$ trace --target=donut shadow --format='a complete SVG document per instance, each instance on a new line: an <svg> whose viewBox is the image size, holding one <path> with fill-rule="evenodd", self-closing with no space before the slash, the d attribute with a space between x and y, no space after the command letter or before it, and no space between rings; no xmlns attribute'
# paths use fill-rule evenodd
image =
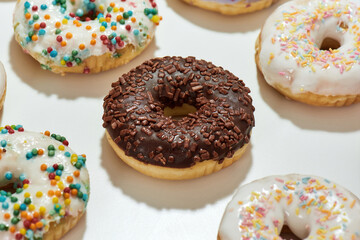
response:
<svg viewBox="0 0 360 240"><path fill-rule="evenodd" d="M260 29L269 15L282 3L286 2L288 0L281 0L269 7L265 9L251 13L233 16L225 15L215 12L210 11L188 4L183 1L179 0L166 0L168 6L175 11L175 13L181 16L185 19L201 27L218 32L226 32L230 33L237 32L248 32Z"/></svg>
<svg viewBox="0 0 360 240"><path fill-rule="evenodd" d="M176 181L162 180L149 177L142 174L131 168L120 159L118 157L107 141L105 134L101 141L102 152L101 155L101 165L108 173L111 183L116 187L122 190L123 193L131 197L136 201L145 203L150 206L159 209L188 209L193 210L201 208L209 204L214 203L220 199L232 194L245 178L252 165L251 143L248 148L240 160L228 167L216 173L196 179L190 180Z"/></svg>
<svg viewBox="0 0 360 240"><path fill-rule="evenodd" d="M82 239L84 239L84 235L86 230L87 214L86 211L84 214L76 225L60 239L65 240Z"/></svg>
<svg viewBox="0 0 360 240"><path fill-rule="evenodd" d="M359 121L360 117L360 105L359 103L344 107L317 107L294 101L285 97L269 85L267 83L264 78L262 73L257 69L257 76L260 94L263 99L274 111L278 113L280 117L288 119L294 123L294 124L303 129L318 130L330 132L352 132L360 129L360 125Z"/></svg>
<svg viewBox="0 0 360 240"><path fill-rule="evenodd" d="M2 124L3 115L5 106L6 99L4 103L4 104L1 110L0 111L0 126L4 126Z"/></svg>
<svg viewBox="0 0 360 240"><path fill-rule="evenodd" d="M95 74L90 74L86 75L82 74L69 73L63 76L42 69L39 63L29 55L25 54L14 38L13 39L10 44L9 48L10 62L14 72L23 82L39 92L49 96L50 95L56 95L60 98L71 99L75 99L80 97L101 98L105 96L108 92L112 82L115 82L122 74L139 65L148 59L153 58L157 48L156 37L142 53L127 64L111 70Z"/></svg>

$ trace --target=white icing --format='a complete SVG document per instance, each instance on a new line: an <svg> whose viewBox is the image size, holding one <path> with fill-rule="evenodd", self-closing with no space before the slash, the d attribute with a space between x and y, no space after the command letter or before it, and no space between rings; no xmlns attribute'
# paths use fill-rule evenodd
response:
<svg viewBox="0 0 360 240"><path fill-rule="evenodd" d="M22 47L28 51L45 56L42 52L50 47L57 51L57 56L53 57L46 55L48 61L52 61L60 65L63 59L72 55L72 50L77 50L79 55L75 56L83 60L91 56L98 56L107 53L113 54L114 50L110 51L100 38L101 35L106 35L115 34L116 36L125 35L124 46L120 46L113 44L116 49L122 49L128 44L133 45L136 50L145 46L148 41L153 37L156 25L144 12L145 8L152 9L152 3L148 0L125 1L97 0L93 3L97 11L102 12L105 18L108 13L112 14L110 19L104 32L100 30L100 19L96 19L89 21L79 21L80 27L73 23L74 19L68 14L72 13L76 14L79 10L83 12L84 17L88 11L87 8L89 0L80 0L73 3L69 0L66 0L66 10L62 14L60 5L54 5L52 0L19 0L16 6L14 14L14 27L15 31L19 36ZM117 20L117 16L124 14L120 10L114 11L115 8L119 9L123 7L125 12L132 11L133 15L122 24ZM41 36L39 30L34 30L35 23L39 24L43 22L46 23L45 34ZM31 30L38 36L38 41L29 41L28 35ZM60 34L55 33L56 29L55 26L56 22L61 22ZM61 43L57 41L57 36L61 36L66 43L66 46L61 46ZM66 39L66 33L72 33L72 39ZM79 49L79 44L84 44L86 49L82 50ZM31 16L30 20L26 19L25 13L29 13ZM40 19L33 21L33 15L38 15ZM90 42L92 39L96 40L96 44L91 46ZM108 8L114 2L114 6L109 13ZM126 25L131 25L131 31L126 29ZM70 18L65 25L63 22L65 18ZM42 10L40 6L46 4L46 9ZM111 23L115 23L116 29L112 29ZM34 5L38 8L36 11L31 10ZM134 35L134 30L139 31L138 35ZM44 15L49 15L51 19L46 19ZM135 22L131 21L132 16L137 20ZM47 65L47 61L43 61L42 64ZM26 9L25 4L31 6ZM96 38L91 35L96 33ZM73 60L71 64L77 64ZM30 24L32 19L33 24ZM91 30L86 29L91 27Z"/></svg>
<svg viewBox="0 0 360 240"><path fill-rule="evenodd" d="M25 132L18 132L16 130L14 134L7 134L0 133L1 150L5 148L6 152L1 152L0 167L0 186L2 186L19 181L20 176L23 175L30 181L27 188L20 193L12 193L18 200L12 203L8 196L5 201L0 202L0 224L4 224L8 227L15 226L16 230L15 234L8 231L0 231L0 239L15 239L15 235L20 229L24 227L23 223L24 219L15 225L11 223L11 218L13 218L14 204L19 204L23 203L25 198L24 193L30 193L31 203L35 205L35 211L39 212L41 206L46 208L45 214L42 218L44 223L44 227L34 232L34 237L41 237L48 229L51 222L58 222L62 217L57 213L51 216L50 211L54 209L53 196L48 195L49 190L57 191L58 190L64 193L59 185L51 186L49 178L49 172L41 170L41 165L45 164L49 167L56 163L64 166L60 179L57 183L62 182L65 187L69 187L68 176L73 176L73 184L80 184L80 191L84 194L89 195L89 178L87 169L83 166L80 170L79 178L74 176L73 172L77 170L70 161L70 157L64 156L65 152L74 153L68 146L63 151L58 149L62 143L52 138L39 133ZM87 201L75 196L70 195L71 205L65 205L65 198L62 196L58 198L58 203L66 212L66 216L71 216L76 217L85 210ZM44 150L44 154L35 156L28 160L26 154L32 151L35 148ZM55 148L55 155L51 157L48 156L48 146L52 144ZM9 219L3 219L4 213L9 213L12 217ZM9 172L13 175L11 180L6 179L5 176ZM39 191L44 194L40 197L36 195ZM9 205L4 209L4 203ZM4 139L7 145L4 148Z"/></svg>
<svg viewBox="0 0 360 240"><path fill-rule="evenodd" d="M300 239L330 239L337 240L341 239L356 240L360 240L360 200L346 189L320 177L297 175L271 176L253 182L240 187L226 208L219 230L219 235L222 240L248 240L258 239L265 240L281 239L278 235L285 223Z"/></svg>
<svg viewBox="0 0 360 240"><path fill-rule="evenodd" d="M266 80L270 85L279 84L295 93L308 92L323 95L333 95L360 94L360 50L358 42L360 11L359 13L360 2L351 0L295 0L287 2L276 9L266 21L261 34L261 51L259 57L259 63ZM332 38L340 42L341 47L332 52L319 49L323 40L328 37Z"/></svg>
<svg viewBox="0 0 360 240"><path fill-rule="evenodd" d="M2 98L4 93L6 89L6 73L3 65L0 61L0 99Z"/></svg>

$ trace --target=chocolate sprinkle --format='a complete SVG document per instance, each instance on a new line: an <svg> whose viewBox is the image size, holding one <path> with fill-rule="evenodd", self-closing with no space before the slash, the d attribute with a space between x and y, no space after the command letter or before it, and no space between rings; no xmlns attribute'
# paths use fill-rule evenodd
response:
<svg viewBox="0 0 360 240"><path fill-rule="evenodd" d="M193 57L165 57L148 60L141 65L120 77L118 81L112 84L113 88L104 99L104 105L103 125L117 145L125 151L126 155L136 158L145 163L176 168L184 168L192 166L197 162L213 159L221 163L225 157L232 157L234 152L250 141L250 133L254 123L252 99L248 94L250 91L241 80L228 71L203 60L197 60ZM170 107L181 106L185 103L194 106L198 111L179 119L164 116L164 107Z"/></svg>

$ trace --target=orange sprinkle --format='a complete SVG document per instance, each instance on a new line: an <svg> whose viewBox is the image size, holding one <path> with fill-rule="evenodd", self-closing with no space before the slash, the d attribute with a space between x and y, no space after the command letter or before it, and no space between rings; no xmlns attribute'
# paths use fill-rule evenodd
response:
<svg viewBox="0 0 360 240"><path fill-rule="evenodd" d="M57 185L56 184L56 179L55 181L54 179L50 181L50 184L53 186Z"/></svg>
<svg viewBox="0 0 360 240"><path fill-rule="evenodd" d="M116 26L112 26L111 29L115 31L116 29L117 31L117 27Z"/></svg>
<svg viewBox="0 0 360 240"><path fill-rule="evenodd" d="M23 218L27 218L27 212L26 211L22 211L21 214L22 219Z"/></svg>
<svg viewBox="0 0 360 240"><path fill-rule="evenodd" d="M132 17L131 20L134 24L136 22L136 18L134 17Z"/></svg>
<svg viewBox="0 0 360 240"><path fill-rule="evenodd" d="M72 183L73 181L73 177L69 176L67 178L67 182Z"/></svg>
<svg viewBox="0 0 360 240"><path fill-rule="evenodd" d="M34 232L36 230L36 226L33 222L30 226L30 230L31 228Z"/></svg>
<svg viewBox="0 0 360 240"><path fill-rule="evenodd" d="M40 229L41 228L43 227L43 223L40 221L39 220L36 224L36 228Z"/></svg>
<svg viewBox="0 0 360 240"><path fill-rule="evenodd" d="M96 44L96 40L92 39L90 42L91 45L95 45Z"/></svg>
<svg viewBox="0 0 360 240"><path fill-rule="evenodd" d="M92 35L93 38L96 38L97 36L96 32L95 34L94 32Z"/></svg>
<svg viewBox="0 0 360 240"><path fill-rule="evenodd" d="M76 190L75 188L71 190L71 194L74 196L76 196L78 192L77 189Z"/></svg>
<svg viewBox="0 0 360 240"><path fill-rule="evenodd" d="M32 37L32 41L37 41L38 40L38 36L37 35L33 35Z"/></svg>
<svg viewBox="0 0 360 240"><path fill-rule="evenodd" d="M38 149L38 155L43 155L44 151L43 149Z"/></svg>
<svg viewBox="0 0 360 240"><path fill-rule="evenodd" d="M34 25L34 29L38 30L39 28L40 30L40 24L39 23L35 23Z"/></svg>
<svg viewBox="0 0 360 240"><path fill-rule="evenodd" d="M67 43L66 41L62 41L61 44L62 47L64 47L68 44Z"/></svg>
<svg viewBox="0 0 360 240"><path fill-rule="evenodd" d="M31 14L30 13L26 13L25 16L26 19L30 19L31 18Z"/></svg>
<svg viewBox="0 0 360 240"><path fill-rule="evenodd" d="M60 22L56 22L55 25L56 28L58 28L62 25L61 24Z"/></svg>
<svg viewBox="0 0 360 240"><path fill-rule="evenodd" d="M50 18L50 15L48 14L47 14L43 17L47 20L51 19Z"/></svg>
<svg viewBox="0 0 360 240"><path fill-rule="evenodd" d="M71 39L73 36L73 34L69 32L67 34L66 32L66 37L67 39Z"/></svg>
<svg viewBox="0 0 360 240"><path fill-rule="evenodd" d="M57 197L61 197L62 193L61 195L61 191L57 190L56 192L55 190L55 194Z"/></svg>
<svg viewBox="0 0 360 240"><path fill-rule="evenodd" d="M105 20L107 21L105 22L109 22L107 23L111 22L111 18L109 17L108 16Z"/></svg>
<svg viewBox="0 0 360 240"><path fill-rule="evenodd" d="M27 214L26 219L30 221L34 218L29 214Z"/></svg>
<svg viewBox="0 0 360 240"><path fill-rule="evenodd" d="M88 24L85 28L87 29L85 30L91 30L93 28L89 25Z"/></svg>
<svg viewBox="0 0 360 240"><path fill-rule="evenodd" d="M119 20L123 19L122 15L118 15L117 17L117 21L121 21Z"/></svg>
<svg viewBox="0 0 360 240"><path fill-rule="evenodd" d="M123 12L124 10L123 6L122 8L121 6L119 9L120 12Z"/></svg>
<svg viewBox="0 0 360 240"><path fill-rule="evenodd" d="M11 226L9 229L9 230L11 233L15 233L16 229L15 226Z"/></svg>
<svg viewBox="0 0 360 240"><path fill-rule="evenodd" d="M9 213L5 213L4 215L4 219L9 219L11 217Z"/></svg>
<svg viewBox="0 0 360 240"><path fill-rule="evenodd" d="M76 171L73 172L73 174L75 177L79 177L80 173L77 169Z"/></svg>
<svg viewBox="0 0 360 240"><path fill-rule="evenodd" d="M33 214L34 219L35 218L39 218L40 215L38 211L37 213L36 210Z"/></svg>
<svg viewBox="0 0 360 240"><path fill-rule="evenodd" d="M111 2L110 5L113 9L115 5L115 3L113 2Z"/></svg>
<svg viewBox="0 0 360 240"><path fill-rule="evenodd" d="M70 198L70 194L68 193L64 193L64 195L63 195L65 199L66 199Z"/></svg>
<svg viewBox="0 0 360 240"><path fill-rule="evenodd" d="M82 157L86 158L86 154L81 154Z"/></svg>
<svg viewBox="0 0 360 240"><path fill-rule="evenodd" d="M76 25L80 22L78 20L74 20L73 23L74 24Z"/></svg>
<svg viewBox="0 0 360 240"><path fill-rule="evenodd" d="M81 23L77 23L76 25L77 27L81 27L83 25Z"/></svg>
<svg viewBox="0 0 360 240"><path fill-rule="evenodd" d="M85 45L84 44L80 44L79 47L80 50L84 50L85 49Z"/></svg>
<svg viewBox="0 0 360 240"><path fill-rule="evenodd" d="M45 131L45 133L43 133L47 136L50 136L50 132L49 131Z"/></svg>
<svg viewBox="0 0 360 240"><path fill-rule="evenodd" d="M42 171L46 171L47 169L47 165L46 164L42 164L40 168Z"/></svg>

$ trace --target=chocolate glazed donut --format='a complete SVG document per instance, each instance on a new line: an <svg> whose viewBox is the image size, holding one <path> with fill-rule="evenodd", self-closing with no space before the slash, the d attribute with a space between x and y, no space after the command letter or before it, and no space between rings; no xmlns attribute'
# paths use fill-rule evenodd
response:
<svg viewBox="0 0 360 240"><path fill-rule="evenodd" d="M231 158L235 152L249 142L251 129L254 125L252 98L248 95L250 91L241 80L231 73L204 60L197 60L193 57L163 57L149 60L121 77L112 84L113 88L104 99L103 126L113 141L126 155L146 164L172 168L189 168L197 163L212 159L220 164L227 158ZM165 107L181 106L186 103L193 106L198 110L194 113L189 113L180 119L176 119L164 115Z"/></svg>

